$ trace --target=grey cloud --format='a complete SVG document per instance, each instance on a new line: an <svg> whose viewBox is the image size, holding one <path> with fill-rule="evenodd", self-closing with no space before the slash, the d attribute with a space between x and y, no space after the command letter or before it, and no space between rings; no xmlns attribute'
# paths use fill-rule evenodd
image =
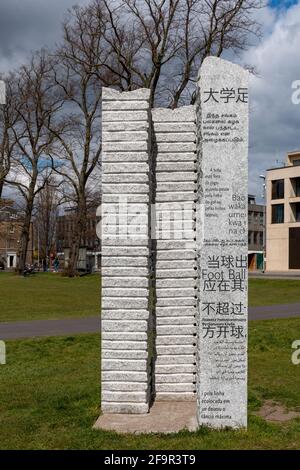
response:
<svg viewBox="0 0 300 470"><path fill-rule="evenodd" d="M14 68L27 59L31 52L45 46L52 46L61 38L61 24L68 9L75 4L87 4L89 0L6 0L0 0L0 71L2 72Z"/></svg>
<svg viewBox="0 0 300 470"><path fill-rule="evenodd" d="M281 13L274 21L271 29L262 41L244 55L243 60L255 66L258 73L258 77L252 77L250 81L250 142L249 165L249 192L256 194L260 199L261 193L261 182L258 175L263 174L266 169L282 165L288 151L300 149L300 105L294 105L291 100L292 90L291 85L294 80L300 79L299 49L300 39L300 2L296 6L290 8L285 14Z"/></svg>

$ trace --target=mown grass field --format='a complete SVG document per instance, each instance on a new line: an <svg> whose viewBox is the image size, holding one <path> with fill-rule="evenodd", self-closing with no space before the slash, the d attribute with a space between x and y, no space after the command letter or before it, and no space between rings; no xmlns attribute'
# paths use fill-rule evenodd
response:
<svg viewBox="0 0 300 470"><path fill-rule="evenodd" d="M300 418L281 424L268 423L255 415L255 411L263 404L264 400L274 400L283 404L290 409L300 410L300 365L296 366L291 363L291 342L300 338L300 318L290 320L272 320L261 322L251 322L249 342L249 426L248 431L238 431L226 430L218 432L202 429L195 433L184 432L168 435L120 435L113 433L92 430L92 426L100 412L100 339L98 335L90 335L7 342L7 365L0 367L0 449L168 449L172 450L189 449L300 449Z"/></svg>
<svg viewBox="0 0 300 470"><path fill-rule="evenodd" d="M12 273L0 273L0 322L23 320L42 319L57 319L67 317L90 316L99 315L100 309L100 276L96 274L72 279L53 273L42 273L23 278Z"/></svg>
<svg viewBox="0 0 300 470"><path fill-rule="evenodd" d="M249 306L272 305L279 304L300 303L300 280L278 279L267 279L249 278Z"/></svg>
<svg viewBox="0 0 300 470"><path fill-rule="evenodd" d="M101 280L98 274L71 279L63 277L59 274L47 273L41 273L27 278L19 277L12 273L0 273L0 322L39 319L57 319L67 317L79 317L98 315L100 311L100 288ZM300 302L300 280L256 279L250 278L249 283L249 304L253 306L292 303Z"/></svg>

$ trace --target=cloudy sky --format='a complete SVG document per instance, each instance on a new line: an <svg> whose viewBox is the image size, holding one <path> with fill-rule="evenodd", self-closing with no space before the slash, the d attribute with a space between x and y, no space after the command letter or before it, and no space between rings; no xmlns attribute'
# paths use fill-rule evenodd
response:
<svg viewBox="0 0 300 470"><path fill-rule="evenodd" d="M52 46L59 40L61 32L61 23L64 19L68 11L74 4L81 5L89 3L89 0L0 0L0 70L4 71L21 63L27 58L31 51L37 50L43 46Z"/></svg>
<svg viewBox="0 0 300 470"><path fill-rule="evenodd" d="M261 20L264 25L264 37L259 43L245 54L244 58L245 62L255 65L258 75L251 78L250 86L251 100L250 125L250 143L249 190L260 198L261 194L259 180L259 175L264 173L265 169L276 166L281 166L288 151L300 150L300 105L293 104L291 99L292 93L292 83L296 80L300 80L300 1L273 1L269 7L261 14Z"/></svg>
<svg viewBox="0 0 300 470"><path fill-rule="evenodd" d="M266 8L258 14L264 33L263 38L241 57L241 62L255 66L258 75L251 78L250 153L249 191L254 194L260 199L262 191L259 175L264 173L265 169L282 164L287 151L300 149L300 105L293 104L291 100L293 82L300 79L300 1L288 0L283 1L271 0ZM89 0L0 0L0 71L5 71L16 66L27 58L31 51L41 47L54 45L60 38L60 25L67 11L74 3L85 4Z"/></svg>

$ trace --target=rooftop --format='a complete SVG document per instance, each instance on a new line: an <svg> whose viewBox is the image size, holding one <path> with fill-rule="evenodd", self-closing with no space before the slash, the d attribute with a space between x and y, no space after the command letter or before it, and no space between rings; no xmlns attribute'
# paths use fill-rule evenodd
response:
<svg viewBox="0 0 300 470"><path fill-rule="evenodd" d="M284 169L299 166L300 168L300 150L295 150L297 151L291 151L287 153L286 160L284 166L270 168L265 171L269 172L268 171L280 170Z"/></svg>

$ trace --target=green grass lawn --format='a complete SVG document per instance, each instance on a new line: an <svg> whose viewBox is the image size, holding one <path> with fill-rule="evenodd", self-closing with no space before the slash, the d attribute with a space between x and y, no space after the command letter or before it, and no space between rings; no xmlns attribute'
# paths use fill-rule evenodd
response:
<svg viewBox="0 0 300 470"><path fill-rule="evenodd" d="M100 371L99 362L100 338L96 335L89 335L21 341L7 341L7 365L0 367L0 449L7 449L188 449L300 449L300 419L283 424L271 424L253 414L266 399L275 399L290 408L300 410L300 366L291 365L291 344L293 340L300 339L300 319L253 322L250 326L249 353L249 431L237 431L227 430L218 432L202 429L194 433L184 432L168 435L120 435L110 432L92 430L92 426L99 414L100 392Z"/></svg>
<svg viewBox="0 0 300 470"><path fill-rule="evenodd" d="M19 277L13 273L0 273L0 322L37 319L56 319L60 318L98 315L100 310L100 276L96 274L75 279L65 278L58 274L48 273L41 273L27 278ZM253 306L300 302L300 280L256 279L252 277L249 281L249 304Z"/></svg>
<svg viewBox="0 0 300 470"><path fill-rule="evenodd" d="M251 278L249 281L249 302L250 306L270 305L281 304L296 303L300 302L300 280L278 279L259 279Z"/></svg>
<svg viewBox="0 0 300 470"><path fill-rule="evenodd" d="M2 273L0 275L0 322L21 320L44 319L98 315L100 311L100 277L98 274L71 279L54 273L42 273L24 278L11 273Z"/></svg>

